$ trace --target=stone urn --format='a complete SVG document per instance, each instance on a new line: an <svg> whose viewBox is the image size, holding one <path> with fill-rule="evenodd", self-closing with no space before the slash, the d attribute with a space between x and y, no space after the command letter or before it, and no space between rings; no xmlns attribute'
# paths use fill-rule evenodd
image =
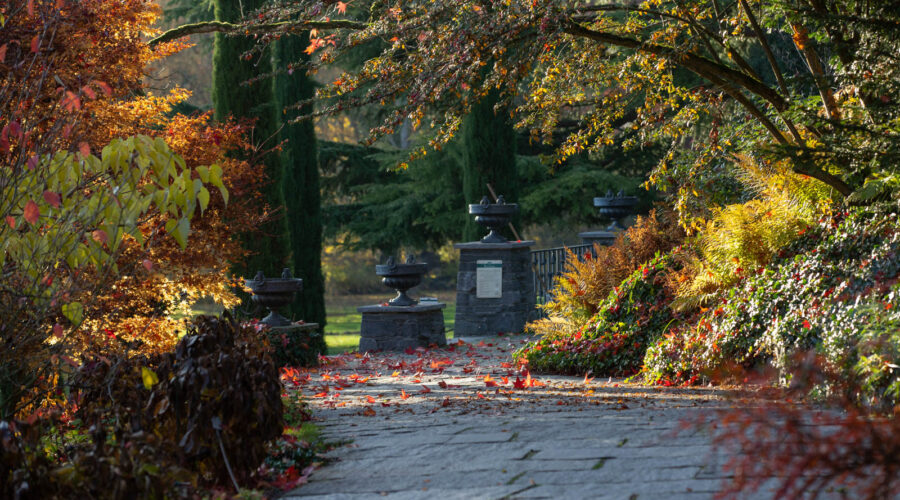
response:
<svg viewBox="0 0 900 500"><path fill-rule="evenodd" d="M498 197L497 203L491 203L486 195L482 200L480 204L469 204L469 214L475 215L475 221L489 230L489 234L481 239L481 243L506 243L508 240L501 235L498 231L509 222L511 218L518 210L518 205L514 203L510 204L506 203L503 196Z"/></svg>
<svg viewBox="0 0 900 500"><path fill-rule="evenodd" d="M265 307L269 310L269 314L259 322L272 327L279 327L292 325L291 321L278 313L277 309L293 302L295 293L302 290L302 279L293 278L289 269L284 268L281 278L266 278L260 270L253 279L245 279L245 283L253 293L252 300L258 304Z"/></svg>
<svg viewBox="0 0 900 500"><path fill-rule="evenodd" d="M397 263L390 256L385 264L377 265L375 267L377 275L382 277L382 283L388 287L397 291L397 296L387 303L391 306L413 306L417 304L417 301L408 296L406 292L421 283L423 275L427 272L427 265L423 263L416 263L414 257L410 255L407 259L406 263Z"/></svg>
<svg viewBox="0 0 900 500"><path fill-rule="evenodd" d="M593 203L600 215L611 220L611 224L607 227L607 231L615 231L624 229L620 220L631 214L638 202L638 198L634 196L625 196L621 190L615 197L610 189L605 197L595 197Z"/></svg>

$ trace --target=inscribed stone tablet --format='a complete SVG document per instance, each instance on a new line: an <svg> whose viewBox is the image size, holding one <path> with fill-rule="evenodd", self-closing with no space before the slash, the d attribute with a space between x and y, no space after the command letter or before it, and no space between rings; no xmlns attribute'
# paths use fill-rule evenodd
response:
<svg viewBox="0 0 900 500"><path fill-rule="evenodd" d="M502 298L502 260L478 260L476 263L476 298Z"/></svg>

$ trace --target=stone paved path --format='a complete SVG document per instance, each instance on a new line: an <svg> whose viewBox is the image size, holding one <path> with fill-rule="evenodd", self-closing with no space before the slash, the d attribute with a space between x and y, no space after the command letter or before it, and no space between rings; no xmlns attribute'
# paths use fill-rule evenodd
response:
<svg viewBox="0 0 900 500"><path fill-rule="evenodd" d="M713 455L709 437L703 432L682 430L681 422L726 405L722 391L708 388L692 389L653 388L612 380L540 375L531 380L533 387L515 388L518 373L510 363L510 353L526 339L518 335L465 340L448 348L415 352L339 356L317 371L298 375L304 396L309 401L327 439L351 441L326 455L334 460L312 473L309 483L288 494L286 498L358 499L380 497L395 499L500 499L565 498L697 500L711 498L720 487L722 458Z"/></svg>

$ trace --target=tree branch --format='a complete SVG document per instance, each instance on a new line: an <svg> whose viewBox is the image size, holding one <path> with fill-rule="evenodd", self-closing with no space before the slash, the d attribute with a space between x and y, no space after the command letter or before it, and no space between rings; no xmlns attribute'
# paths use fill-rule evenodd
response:
<svg viewBox="0 0 900 500"><path fill-rule="evenodd" d="M806 30L803 26L791 23L791 27L794 33L793 40L796 47L804 57L822 99L825 110L828 117L833 120L840 120L840 111L837 105L832 91L825 76L823 68L816 53L810 44Z"/></svg>
<svg viewBox="0 0 900 500"><path fill-rule="evenodd" d="M567 21L564 27L564 32L574 36L582 37L625 48L629 48L663 57L711 81L717 78L726 80L740 87L772 104L776 110L784 110L787 106L787 102L779 93L762 82L746 74L729 67L693 53L682 53L673 48L653 43L648 43L614 34L590 30L572 21Z"/></svg>
<svg viewBox="0 0 900 500"><path fill-rule="evenodd" d="M740 3L763 49L770 66L778 83L779 87L786 98L790 95L781 71L778 65L774 55L762 29L746 0L739 0Z"/></svg>
<svg viewBox="0 0 900 500"><path fill-rule="evenodd" d="M245 25L219 21L212 21L183 25L167 31L147 43L152 47L158 44L178 39L190 35L220 32L221 33L239 33L250 34L277 31L293 33L314 29L344 29L362 30L368 27L366 23L348 20L332 20L330 21L285 21L281 22Z"/></svg>

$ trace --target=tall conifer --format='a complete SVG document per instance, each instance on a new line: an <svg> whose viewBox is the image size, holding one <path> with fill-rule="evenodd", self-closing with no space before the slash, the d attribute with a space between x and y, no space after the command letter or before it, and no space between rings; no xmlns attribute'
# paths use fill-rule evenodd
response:
<svg viewBox="0 0 900 500"><path fill-rule="evenodd" d="M274 90L277 108L283 123L280 133L284 143L281 157L284 168L283 188L290 245L295 276L303 278L305 287L293 306L294 317L310 322L316 322L325 327L324 280L321 267L322 235L321 196L319 187L318 152L314 125L312 121L289 123L292 118L311 111L307 105L301 109L282 112L285 107L311 98L314 90L313 83L302 66L292 71L287 70L295 62L307 62L308 56L303 52L309 43L308 33L300 36L285 36L274 44L274 66L282 71L275 77Z"/></svg>
<svg viewBox="0 0 900 500"><path fill-rule="evenodd" d="M503 195L508 202L517 202L519 193L519 182L516 169L515 152L515 143L516 137L507 113L502 109L495 113L494 108L498 101L497 92L492 92L475 106L463 122L461 134L463 182L463 190L467 204L479 203L483 196L491 196L485 184L490 183L497 195ZM475 222L473 217L468 217L464 230L464 241L477 241L486 234L484 229ZM503 234L510 239L513 235L508 230L504 229Z"/></svg>
<svg viewBox="0 0 900 500"><path fill-rule="evenodd" d="M229 117L255 119L253 142L265 149L277 145L278 116L275 111L275 102L271 81L266 79L246 86L247 81L259 75L271 73L272 67L269 49L246 60L243 56L256 45L252 38L241 36L228 36L218 32L215 36L213 59L213 98L216 119L223 120ZM288 265L289 247L286 236L287 230L284 214L284 200L282 193L283 168L279 154L273 153L264 156L265 172L268 178L265 185L261 187L265 202L275 211L274 216L258 228L262 233L244 234L244 247L254 253L242 262L236 263L234 270L236 274L250 277L261 269L268 276L280 276L282 268ZM217 21L240 22L243 17L263 5L264 0L215 0L215 17Z"/></svg>

